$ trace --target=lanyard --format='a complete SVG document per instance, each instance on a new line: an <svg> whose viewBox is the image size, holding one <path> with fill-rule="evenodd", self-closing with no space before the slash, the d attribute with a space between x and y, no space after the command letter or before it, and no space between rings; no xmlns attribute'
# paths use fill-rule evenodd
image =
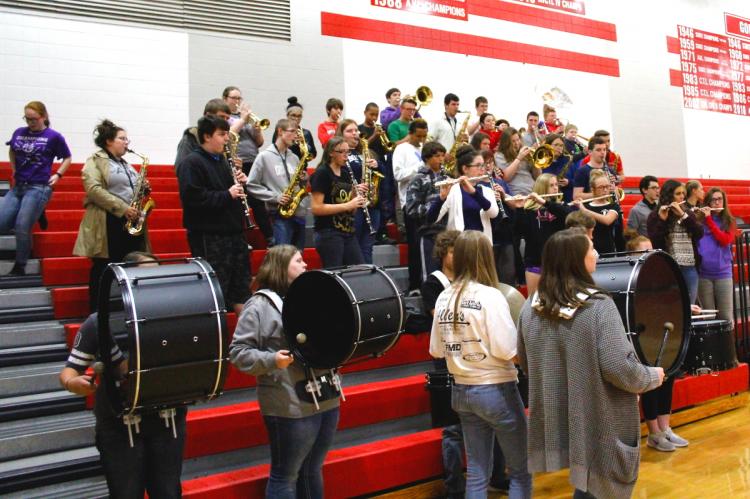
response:
<svg viewBox="0 0 750 499"><path fill-rule="evenodd" d="M282 157L281 153L275 143L273 146L276 151L276 153L282 161L283 162L284 170L286 177L289 183L291 180L290 175L288 170L287 161L288 151L287 149Z"/></svg>
<svg viewBox="0 0 750 499"><path fill-rule="evenodd" d="M455 140L457 136L456 130L457 124L457 120L455 117L452 119L448 116L446 111L445 115L446 119L452 130L453 135L454 139Z"/></svg>

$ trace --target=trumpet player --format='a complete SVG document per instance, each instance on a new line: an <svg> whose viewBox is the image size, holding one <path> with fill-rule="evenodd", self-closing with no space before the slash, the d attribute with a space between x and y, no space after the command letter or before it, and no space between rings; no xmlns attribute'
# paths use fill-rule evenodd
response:
<svg viewBox="0 0 750 499"><path fill-rule="evenodd" d="M276 139L272 145L260 152L250 172L247 184L250 195L265 203L273 228L273 237L275 244L292 244L302 251L305 246L305 218L310 203L307 197L303 198L292 217L288 218L281 217L278 212L280 206L285 206L291 201L291 197L285 193L291 182L299 182L299 188L304 189L307 179L305 173L301 180L295 177L300 158L294 153L290 149L298 139L298 129L295 123L287 119L281 119L276 123L274 135Z"/></svg>
<svg viewBox="0 0 750 499"><path fill-rule="evenodd" d="M574 179L573 199L588 199L593 197L590 185L590 176L593 171L601 171L607 174L608 177L613 177L614 174L606 164L607 148L605 140L600 137L594 137L590 140L589 147L589 160L586 164L582 164L580 169L576 173Z"/></svg>
<svg viewBox="0 0 750 499"><path fill-rule="evenodd" d="M535 111L531 111L527 113L526 120L527 125L526 130L522 137L523 146L531 147L540 142L542 137L539 128L539 114Z"/></svg>
<svg viewBox="0 0 750 499"><path fill-rule="evenodd" d="M203 117L198 122L198 133L201 147L186 157L181 166L178 178L183 211L183 224L186 230L191 252L194 257L202 257L210 263L217 275L227 307L239 314L245 302L250 297L249 286L250 275L248 247L244 234L244 210L240 199L245 195L244 187L247 178L241 171L235 176L223 153L229 138L229 125L225 120L215 117Z"/></svg>
<svg viewBox="0 0 750 499"><path fill-rule="evenodd" d="M544 138L544 143L551 146L553 151L553 160L551 164L543 170L543 173L549 173L557 176L559 189L563 194L564 202L570 202L573 198L573 186L577 164L574 157L566 152L565 145L562 136L556 133L550 133Z"/></svg>

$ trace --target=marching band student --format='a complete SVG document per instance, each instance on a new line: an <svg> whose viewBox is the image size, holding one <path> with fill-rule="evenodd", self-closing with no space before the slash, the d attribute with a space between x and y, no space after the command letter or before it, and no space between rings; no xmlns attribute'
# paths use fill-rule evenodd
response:
<svg viewBox="0 0 750 499"><path fill-rule="evenodd" d="M461 233L456 239L453 254L454 281L439 295L434 308L434 319L430 339L430 354L436 358L445 358L449 372L453 375L452 407L460 416L467 458L466 498L486 497L492 463L493 436L500 446L509 470L509 497L514 498L531 498L532 480L527 470L526 455L526 418L523 405L517 386L518 376L512 359L516 356L517 335L507 300L498 289L499 284L495 270L491 241L476 231L469 230Z"/></svg>
<svg viewBox="0 0 750 499"><path fill-rule="evenodd" d="M585 212L580 210L576 210L568 214L565 221L565 228L579 228L583 229L588 237L593 241L593 232L596 225L596 222L592 216Z"/></svg>
<svg viewBox="0 0 750 499"><path fill-rule="evenodd" d="M596 222L593 234L593 241L595 249L601 254L611 253L625 248L616 248L614 228L613 226L620 215L620 210L619 205L611 199L603 199L586 203L576 200L576 205L579 209L593 218ZM594 197L604 196L611 193L611 184L609 178L602 171L592 171L590 178L591 189Z"/></svg>
<svg viewBox="0 0 750 499"><path fill-rule="evenodd" d="M537 288L541 273L541 260L543 248L547 241L554 233L565 229L565 221L567 216L572 210L567 204L557 202L555 197L541 197L541 195L554 194L558 193L558 181L555 175L545 173L538 177L531 192L522 209L516 210L516 228L517 235L526 240L524 258L525 274L528 296L533 295Z"/></svg>
<svg viewBox="0 0 750 499"><path fill-rule="evenodd" d="M353 172L357 183L364 183L363 173L367 167L373 172L379 172L380 164L374 157L370 157L366 165L364 163L363 153L358 125L355 120L345 119L339 125L336 136L341 136L349 146L350 152L347 161ZM356 210L354 219L355 237L360 247L365 264L373 264L373 247L375 240L375 235L371 233L370 223L375 231L379 228L381 219L381 212L379 207L371 203L367 205L370 218L369 224L364 215L364 210ZM368 199L369 197L369 189L372 185L368 185Z"/></svg>
<svg viewBox="0 0 750 499"><path fill-rule="evenodd" d="M510 123L505 119L501 118L497 120L496 125L501 133L502 135L506 129L510 127Z"/></svg>
<svg viewBox="0 0 750 499"><path fill-rule="evenodd" d="M522 136L522 143L526 146L531 147L538 143L543 138L539 128L539 114L535 111L531 111L527 113L526 122L527 126L525 132Z"/></svg>
<svg viewBox="0 0 750 499"><path fill-rule="evenodd" d="M503 178L502 170L496 167L494 152L488 149L481 152L485 167L485 171L491 180L487 184L494 192L499 211L498 216L492 219L492 231L493 249L498 277L501 282L515 287L517 279L513 226L515 218L515 208L504 201L505 195L510 192L510 188Z"/></svg>
<svg viewBox="0 0 750 499"><path fill-rule="evenodd" d="M705 193L704 189L700 181L694 179L689 181L685 184L686 194L685 204L688 209L698 208L704 205ZM696 214L702 217L704 213L696 210Z"/></svg>
<svg viewBox="0 0 750 499"><path fill-rule="evenodd" d="M490 220L498 215L499 210L493 189L480 183L476 185L468 179L482 176L485 172L485 167L482 155L470 146L461 146L456 153L456 168L459 175L458 181L450 185L441 186L439 199L433 202L429 209L428 220L434 219L438 222L447 215L447 228L463 231L468 230L480 231L492 242L492 226ZM438 212L436 220L434 216L434 212Z"/></svg>
<svg viewBox="0 0 750 499"><path fill-rule="evenodd" d="M656 209L660 191L658 180L656 177L649 175L642 177L639 183L639 189L642 196L641 200L633 206L628 216L627 227L635 231L642 236L647 236L647 220L649 215Z"/></svg>
<svg viewBox="0 0 750 499"><path fill-rule="evenodd" d="M543 127L546 131L547 134L561 134L563 131L563 127L557 118L556 111L554 107L544 104L543 108L544 122Z"/></svg>
<svg viewBox="0 0 750 499"><path fill-rule="evenodd" d="M698 294L702 307L709 309L718 309L717 318L729 321L734 329L733 297L734 291L732 272L732 244L735 238L736 228L736 220L732 215L728 205L725 192L717 187L712 187L705 196L706 206L701 209L705 212L704 235L699 241L698 250L700 257Z"/></svg>
<svg viewBox="0 0 750 499"><path fill-rule="evenodd" d="M186 156L195 150L200 148L200 144L197 131L197 126L191 126L184 130L181 140L178 143L174 166L175 166L175 173L178 174L180 164ZM228 104L222 98L216 98L208 101L204 107L204 111L203 116L216 116L229 121L231 112Z"/></svg>
<svg viewBox="0 0 750 499"><path fill-rule="evenodd" d="M183 161L178 178L183 211L183 224L187 231L188 242L193 256L205 258L212 266L220 283L227 307L238 313L249 296L250 273L248 247L244 232L243 210L240 200L244 195L245 174L241 172L236 176L222 153L228 140L229 126L225 120L215 117L203 117L198 122L198 133L202 148L189 154Z"/></svg>
<svg viewBox="0 0 750 499"><path fill-rule="evenodd" d="M264 202L271 219L275 244L293 244L302 251L305 246L305 219L310 200L305 196L290 218L284 218L279 213L279 209L291 202L291 197L285 192L290 185L295 180L295 176L300 160L291 150L291 146L298 140L298 129L295 122L288 119L281 119L276 124L274 134L276 138L273 144L261 152L256 159L247 181L248 190L251 195ZM306 189L307 175L304 171L301 179L297 179L298 185L296 189Z"/></svg>
<svg viewBox="0 0 750 499"><path fill-rule="evenodd" d="M636 394L659 386L664 376L663 368L646 366L638 361L632 345L628 340L617 307L611 298L597 289L591 275L596 268L597 256L592 242L581 229L568 229L556 233L548 240L542 254L542 274L538 290L524 305L518 323L518 357L523 370L529 375L529 416L528 464L530 472L551 472L570 467L569 482L577 489L573 498L630 498L637 477L639 464L640 421Z"/></svg>
<svg viewBox="0 0 750 499"><path fill-rule="evenodd" d="M502 132L496 128L496 123L495 116L490 113L483 113L480 117L480 121L481 127L478 131L487 135L490 139L489 147L494 151L496 150L499 143Z"/></svg>
<svg viewBox="0 0 750 499"><path fill-rule="evenodd" d="M439 189L434 184L438 181L448 178L442 168L446 152L444 147L439 142L433 141L425 144L422 149L421 155L424 164L408 184L406 196L405 216L411 219L416 226L419 239L419 245L421 280L425 280L430 272L437 270L440 260L434 260L432 251L435 235L443 230L443 226L439 224L429 223L427 219L428 208L433 201L439 197Z"/></svg>
<svg viewBox="0 0 750 499"><path fill-rule="evenodd" d="M570 122L563 129L562 135L567 152L573 156L573 161L580 165L582 159L587 156L587 152L578 141L578 127Z"/></svg>
<svg viewBox="0 0 750 499"><path fill-rule="evenodd" d="M258 291L247 301L240 315L229 351L230 360L242 372L257 377L257 396L264 422L268 432L271 454L271 466L266 491L266 498L294 499L298 497L322 499L324 495L322 468L325 457L332 444L339 417L339 392L335 390L323 390L324 395L318 398L319 410L309 394L295 389L307 379L304 366L294 360L283 332L282 317L283 300L290 284L307 269L298 248L288 245L279 245L270 249L265 256L255 280Z"/></svg>
<svg viewBox="0 0 750 499"><path fill-rule="evenodd" d="M698 252L699 241L703 236L703 227L697 220L693 211L683 209L686 192L684 185L677 181L670 179L662 185L657 208L649 216L647 222L648 236L655 248L662 249L667 252L675 259L679 266L687 285L691 304L695 303L698 290L698 278L697 267L700 263L700 256Z"/></svg>
<svg viewBox="0 0 750 499"><path fill-rule="evenodd" d="M401 100L400 115L399 119L393 121L388 125L387 134L390 141L398 145L408 140L407 136L409 133L411 123L415 120L415 115L417 107L417 101L410 97Z"/></svg>
<svg viewBox="0 0 750 499"><path fill-rule="evenodd" d="M60 180L71 163L71 154L64 137L59 133L49 127L49 118L45 104L39 101L30 101L24 108L24 120L28 126L16 129L8 142L10 166L13 172L14 185L0 202L0 233L5 234L15 230L16 248L15 263L9 274L23 277L32 247L31 230L42 214L52 194L53 187ZM50 173L55 158L59 158L63 161L55 173Z"/></svg>
<svg viewBox="0 0 750 499"><path fill-rule="evenodd" d="M616 184L622 184L625 180L622 159L620 155L610 149L611 139L610 133L605 130L597 130L594 134L592 138L601 138L604 142L606 146L606 154L603 161L612 173ZM590 157L584 157L581 164L586 164L590 161Z"/></svg>
<svg viewBox="0 0 750 499"><path fill-rule="evenodd" d="M303 106L294 95L287 99L288 104L286 110L286 116L294 128L301 129L306 143L310 162L317 157L317 151L313 137L309 129L301 127L301 121L303 117ZM297 142L296 142L288 149L298 157L301 157L301 151ZM277 132L275 130L271 141L275 143L277 138Z"/></svg>
<svg viewBox="0 0 750 499"><path fill-rule="evenodd" d="M315 246L320 256L324 269L364 263L360 247L355 237L354 221L355 215L354 211L364 208L366 204L366 185L359 183L359 190L354 192L352 179L346 167L347 159L350 153L350 147L343 137L333 136L326 145L320 163L311 177L311 210L315 218Z"/></svg>
<svg viewBox="0 0 750 499"><path fill-rule="evenodd" d="M481 115L488 111L488 101L486 97L482 96L475 97L475 111L470 118L469 123L467 127L467 135L472 136L476 133L481 125Z"/></svg>
<svg viewBox="0 0 750 499"><path fill-rule="evenodd" d="M446 149L446 151L450 151L453 146L455 141L461 140L458 136L461 126L458 121L456 116L459 110L459 97L452 93L447 93L444 98L444 112L442 117L435 121L430 126L430 131L435 140L441 143ZM447 162L453 158L448 157ZM464 142L468 142L467 138Z"/></svg>
<svg viewBox="0 0 750 499"><path fill-rule="evenodd" d="M390 88L385 95L388 105L380 113L380 122L383 129L387 131L390 124L401 116L401 91L397 88Z"/></svg>
<svg viewBox="0 0 750 499"><path fill-rule="evenodd" d="M470 144L472 148L479 152L486 150L491 150L490 143L491 145L491 140L489 136L485 133L482 130L472 136Z"/></svg>
<svg viewBox="0 0 750 499"><path fill-rule="evenodd" d="M338 123L344 108L343 102L337 98L329 98L326 104L326 108L327 118L318 125L317 136L323 147L327 144L328 140L334 136L338 127Z"/></svg>
<svg viewBox="0 0 750 499"><path fill-rule="evenodd" d="M407 204L406 193L409 184L424 164L421 153L421 145L427 140L428 128L426 121L418 119L411 122L406 140L395 147L392 160L394 175L398 188L398 195L400 206L403 211L408 249L409 277L409 290L418 290L421 282L421 270L419 249L418 228L414 219L406 214L406 208ZM406 103L410 99L406 99L402 104ZM393 122L391 128L398 122Z"/></svg>
<svg viewBox="0 0 750 499"><path fill-rule="evenodd" d="M361 138L366 138L368 141L368 145L370 152L376 155L375 159L385 161L388 151L385 150L381 136L387 138L387 133L380 127L376 127L377 123L379 108L377 104L369 101L366 105L364 112L364 119L363 123L359 124L358 128Z"/></svg>
<svg viewBox="0 0 750 499"><path fill-rule="evenodd" d="M530 193L534 184L534 180L539 174L539 170L530 165L528 159L532 149L523 145L518 131L511 127L505 130L501 137L497 152L495 156L495 164L503 171L505 180L509 185L511 189L510 194L517 195L525 195Z"/></svg>
<svg viewBox="0 0 750 499"><path fill-rule="evenodd" d="M100 351L98 328L98 316L95 311L81 324L66 363L59 375L60 384L69 392L82 396L95 395L94 409L96 441L110 496L114 499L130 499L143 498L146 491L153 498L181 498L181 479L187 408L181 407L176 409L174 430L171 424L165 426L165 421L156 412L142 414L138 430L132 433L132 447L128 430L121 417L116 417L109 405L104 389L84 372L96 361ZM118 374L125 375L128 371L128 360L112 336L112 361ZM142 252L131 252L123 257L124 262L138 262L144 266L158 265L158 260L153 254ZM103 377L108 381L109 373L105 370Z"/></svg>
<svg viewBox="0 0 750 499"><path fill-rule="evenodd" d="M600 137L594 137L590 140L589 147L590 151L588 156L589 160L588 164L583 164L576 172L574 179L573 199L587 199L593 197L590 185L590 175L593 170L600 170L607 173L611 183L614 178L614 173L610 170L605 161L607 153L606 144L605 140Z"/></svg>
<svg viewBox="0 0 750 499"><path fill-rule="evenodd" d="M572 155L567 154L562 136L556 133L551 133L545 136L544 144L551 146L553 150L553 161L548 167L542 170L543 173L548 173L557 176L559 189L563 194L563 199L566 203L572 201L573 189L573 184L577 166Z"/></svg>
<svg viewBox="0 0 750 499"><path fill-rule="evenodd" d="M81 173L86 194L84 201L85 212L80 224L78 233L73 250L74 255L91 258L92 262L89 279L89 303L91 312L96 311L101 276L109 263L122 261L125 255L134 251L150 251L147 227L138 235L131 235L123 228L127 221L136 221L139 217L139 210L131 205L139 174L124 158L130 142L124 129L105 119L96 127L94 142L100 149L87 159Z"/></svg>
<svg viewBox="0 0 750 499"><path fill-rule="evenodd" d="M239 145L237 151L237 155L242 161L242 170L247 175L264 142L263 132L258 123L252 121L251 115L252 111L248 104L243 99L242 94L239 88L232 86L224 88L222 95L224 100L230 108L231 114L229 121L231 130L239 134Z"/></svg>

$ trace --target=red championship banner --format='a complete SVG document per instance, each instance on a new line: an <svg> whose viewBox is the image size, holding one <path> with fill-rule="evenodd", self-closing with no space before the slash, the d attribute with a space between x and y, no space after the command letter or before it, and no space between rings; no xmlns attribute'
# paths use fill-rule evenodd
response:
<svg viewBox="0 0 750 499"><path fill-rule="evenodd" d="M726 34L746 38L750 38L750 19L745 18L731 14L725 12L725 24Z"/></svg>
<svg viewBox="0 0 750 499"><path fill-rule="evenodd" d="M750 43L735 37L712 33L685 26L678 25L678 35L683 94L683 103L685 108L704 110L746 116L750 113L750 90L745 82L750 76L750 57Z"/></svg>
<svg viewBox="0 0 750 499"><path fill-rule="evenodd" d="M585 15L585 3L581 0L511 0L518 3L537 6L564 12L577 14L581 15Z"/></svg>
<svg viewBox="0 0 750 499"><path fill-rule="evenodd" d="M371 5L373 6L393 9L428 15L467 21L468 17L466 5L467 0L371 0Z"/></svg>

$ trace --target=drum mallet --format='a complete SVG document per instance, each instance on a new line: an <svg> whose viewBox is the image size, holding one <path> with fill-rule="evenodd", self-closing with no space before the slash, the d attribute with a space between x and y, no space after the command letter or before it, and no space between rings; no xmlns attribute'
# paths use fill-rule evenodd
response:
<svg viewBox="0 0 750 499"><path fill-rule="evenodd" d="M656 359L654 367L659 367L661 363L662 357L666 344L670 332L674 331L674 324L671 322L665 322L663 328L664 326L664 333L663 337Z"/></svg>

